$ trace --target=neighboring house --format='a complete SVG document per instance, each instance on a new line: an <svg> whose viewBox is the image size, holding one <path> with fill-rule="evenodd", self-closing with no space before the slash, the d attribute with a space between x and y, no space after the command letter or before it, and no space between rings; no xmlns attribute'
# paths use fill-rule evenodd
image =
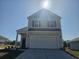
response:
<svg viewBox="0 0 79 59"><path fill-rule="evenodd" d="M63 48L63 43L61 31L61 19L60 21L61 17L57 15L46 9L42 9L40 10L28 17L27 16L28 20L28 27L23 27L25 28L19 29L17 31L16 44L17 46L18 34L22 35L21 36L21 47L24 48L41 48L54 49L58 49Z"/></svg>
<svg viewBox="0 0 79 59"><path fill-rule="evenodd" d="M5 37L0 35L0 45L4 45L8 42L8 38Z"/></svg>
<svg viewBox="0 0 79 59"><path fill-rule="evenodd" d="M70 49L77 50L79 50L79 37L74 39L73 39L69 42L70 46L69 44Z"/></svg>

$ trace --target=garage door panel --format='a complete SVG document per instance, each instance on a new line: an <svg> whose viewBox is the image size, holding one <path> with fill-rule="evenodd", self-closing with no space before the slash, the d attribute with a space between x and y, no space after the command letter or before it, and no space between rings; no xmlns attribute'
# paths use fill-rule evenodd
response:
<svg viewBox="0 0 79 59"><path fill-rule="evenodd" d="M57 46L56 37L45 37L41 36L43 37L39 37L35 36L37 37L30 37L30 47L33 48L57 48Z"/></svg>

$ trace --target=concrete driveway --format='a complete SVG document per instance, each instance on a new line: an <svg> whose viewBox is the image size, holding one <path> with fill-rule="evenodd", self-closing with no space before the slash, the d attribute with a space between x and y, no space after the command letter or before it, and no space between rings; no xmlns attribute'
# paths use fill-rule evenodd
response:
<svg viewBox="0 0 79 59"><path fill-rule="evenodd" d="M27 49L27 50L16 58L14 59L77 59L73 57L65 52L61 50L57 50L45 49Z"/></svg>

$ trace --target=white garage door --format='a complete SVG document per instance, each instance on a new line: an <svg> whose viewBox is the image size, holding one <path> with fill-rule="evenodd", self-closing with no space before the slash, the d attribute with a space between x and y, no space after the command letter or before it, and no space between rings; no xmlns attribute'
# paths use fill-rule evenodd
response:
<svg viewBox="0 0 79 59"><path fill-rule="evenodd" d="M30 48L47 48L51 49L49 48L56 49L57 49L57 41L56 37L50 37L44 36L46 37L43 36L41 37L30 37Z"/></svg>

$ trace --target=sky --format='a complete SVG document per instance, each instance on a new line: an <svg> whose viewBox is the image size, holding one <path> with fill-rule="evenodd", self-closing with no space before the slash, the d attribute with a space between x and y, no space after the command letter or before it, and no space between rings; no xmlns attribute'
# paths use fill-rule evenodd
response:
<svg viewBox="0 0 79 59"><path fill-rule="evenodd" d="M22 28L28 26L28 21L27 17L34 13L35 12L43 8L42 5L43 7L43 1L45 0L0 0L0 35L1 35L5 36L11 40L15 40L16 38L16 30L20 28ZM47 9L48 9L54 13L60 16L61 18L61 24L62 32L62 36L64 40L72 40L74 38L79 37L79 0L48 0L48 5Z"/></svg>

